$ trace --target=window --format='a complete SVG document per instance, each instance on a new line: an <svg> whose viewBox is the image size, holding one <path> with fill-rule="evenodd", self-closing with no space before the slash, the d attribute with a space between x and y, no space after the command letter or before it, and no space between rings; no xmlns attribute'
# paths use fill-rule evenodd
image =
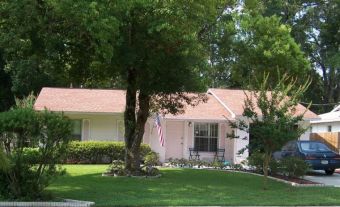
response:
<svg viewBox="0 0 340 207"><path fill-rule="evenodd" d="M199 151L214 152L217 150L218 138L218 124L216 123L195 123L194 126L194 147Z"/></svg>
<svg viewBox="0 0 340 207"><path fill-rule="evenodd" d="M329 132L332 132L332 126L330 124L327 128L328 133Z"/></svg>
<svg viewBox="0 0 340 207"><path fill-rule="evenodd" d="M124 141L125 139L125 132L124 121L122 120L117 120L117 140L120 141Z"/></svg>
<svg viewBox="0 0 340 207"><path fill-rule="evenodd" d="M72 138L76 140L81 140L82 128L82 120L72 120L73 128L72 134Z"/></svg>
<svg viewBox="0 0 340 207"><path fill-rule="evenodd" d="M331 151L325 144L316 142L301 142L300 144L302 151L307 152L327 152Z"/></svg>

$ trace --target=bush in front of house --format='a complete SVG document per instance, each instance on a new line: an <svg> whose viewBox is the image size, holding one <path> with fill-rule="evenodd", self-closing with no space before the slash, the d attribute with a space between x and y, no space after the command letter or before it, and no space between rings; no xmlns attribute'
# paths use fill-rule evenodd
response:
<svg viewBox="0 0 340 207"><path fill-rule="evenodd" d="M285 176L292 177L300 177L306 174L309 169L309 165L303 160L297 157L287 157L283 159L278 161L274 159L271 160L269 166L270 173L273 175L277 174L281 174ZM262 153L258 152L253 152L252 155L248 157L247 162L248 160L248 165L257 173L263 173L263 162L264 156Z"/></svg>
<svg viewBox="0 0 340 207"><path fill-rule="evenodd" d="M114 141L73 141L68 144L66 156L66 161L64 161L68 163L79 164L107 164L112 163L113 160L124 160L125 148L124 142ZM145 144L141 144L141 160L143 160L146 155L152 151L150 147Z"/></svg>
<svg viewBox="0 0 340 207"><path fill-rule="evenodd" d="M263 169L264 155L263 153L256 151L255 151L247 158L247 162L248 166L252 167L253 170L257 173L263 173ZM269 170L270 174L275 174L279 172L279 168L280 168L279 164L275 159L271 159L271 160L269 164Z"/></svg>
<svg viewBox="0 0 340 207"><path fill-rule="evenodd" d="M71 132L71 122L60 114L45 111L39 112L34 111L31 107L17 107L9 111L0 113L0 148L3 152L1 155L3 162L7 163L7 168L0 168L0 196L6 199L35 200L44 199L43 191L51 182L53 178L63 173L63 171L58 165L61 161L66 149L67 143L70 138Z"/></svg>
<svg viewBox="0 0 340 207"><path fill-rule="evenodd" d="M280 172L284 175L290 177L300 177L306 174L310 167L305 161L300 158L296 157L286 157L280 161Z"/></svg>
<svg viewBox="0 0 340 207"><path fill-rule="evenodd" d="M142 173L146 175L147 176L156 176L160 174L159 170L154 166L156 166L160 165L160 163L159 158L160 158L158 153L154 152L150 152L145 156L144 165L142 167Z"/></svg>

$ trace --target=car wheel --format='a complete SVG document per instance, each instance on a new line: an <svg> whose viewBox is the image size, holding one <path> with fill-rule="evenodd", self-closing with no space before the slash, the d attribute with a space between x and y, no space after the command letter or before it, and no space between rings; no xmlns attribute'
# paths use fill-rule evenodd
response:
<svg viewBox="0 0 340 207"><path fill-rule="evenodd" d="M329 170L325 170L325 173L328 175L333 175L333 174L335 171L335 169L327 169Z"/></svg>

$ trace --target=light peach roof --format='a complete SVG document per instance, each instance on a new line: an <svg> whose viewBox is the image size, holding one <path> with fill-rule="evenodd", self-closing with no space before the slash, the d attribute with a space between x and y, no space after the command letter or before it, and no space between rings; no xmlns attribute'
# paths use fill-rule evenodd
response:
<svg viewBox="0 0 340 207"><path fill-rule="evenodd" d="M34 106L35 110L43 110L46 108L52 111L95 113L123 113L125 109L125 96L126 92L122 90L83 89L55 88L43 88L38 97ZM229 119L233 119L233 113L237 116L241 116L243 112L243 107L245 96L243 90L223 89L210 89L208 90L214 94L207 93L208 101L205 103L201 103L196 107L186 106L185 113L174 116L175 115L166 115L166 118L175 119L194 119L215 120L228 118ZM319 116L308 110L305 115L305 118L313 119ZM306 108L300 104L297 108L297 114L301 114ZM216 95L218 99L213 96Z"/></svg>
<svg viewBox="0 0 340 207"><path fill-rule="evenodd" d="M244 106L244 100L246 99L246 95L245 95L244 90L228 89L209 89L212 93L216 95L236 116L241 116L243 112ZM316 114L309 110L308 109L304 116L304 118L311 119L317 119L318 117ZM299 104L296 109L296 115L301 114L306 110L306 108L300 104ZM245 92L249 94L250 93L249 91L245 91Z"/></svg>
<svg viewBox="0 0 340 207"><path fill-rule="evenodd" d="M198 105L194 107L190 106L186 106L184 114L173 115L169 114L165 116L166 118L175 119L194 119L215 120L220 120L218 119L225 120L226 118L231 119L232 119L231 113L226 110L211 94L207 94L208 99L206 103L201 103Z"/></svg>
<svg viewBox="0 0 340 207"><path fill-rule="evenodd" d="M90 89L79 89L57 88L43 88L40 93L33 107L37 110L44 110L45 107L52 111L75 112L105 113L123 113L125 109L125 90L112 90Z"/></svg>

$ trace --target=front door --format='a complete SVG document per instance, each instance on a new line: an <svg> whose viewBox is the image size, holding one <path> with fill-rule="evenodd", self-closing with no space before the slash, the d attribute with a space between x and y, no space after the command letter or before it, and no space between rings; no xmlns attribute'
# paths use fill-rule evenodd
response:
<svg viewBox="0 0 340 207"><path fill-rule="evenodd" d="M183 158L183 147L184 127L184 122L180 121L167 121L166 126L166 151L165 156L166 154L166 159L173 158Z"/></svg>

